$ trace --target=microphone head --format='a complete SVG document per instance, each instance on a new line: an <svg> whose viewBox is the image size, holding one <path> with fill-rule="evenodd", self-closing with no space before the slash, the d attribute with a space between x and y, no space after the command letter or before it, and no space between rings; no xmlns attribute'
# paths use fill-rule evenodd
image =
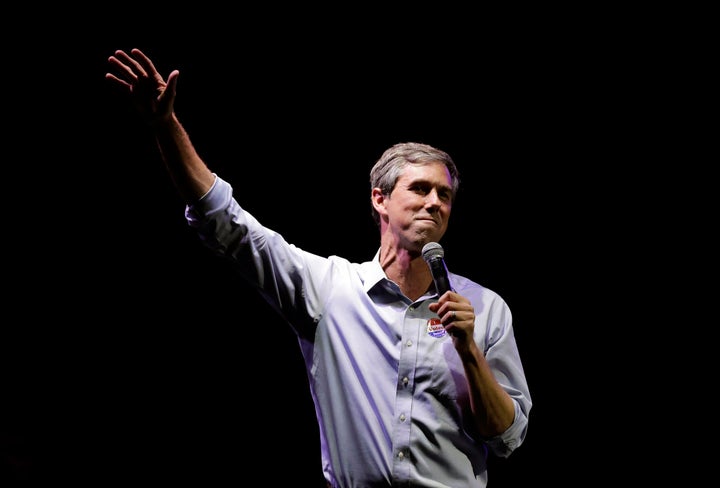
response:
<svg viewBox="0 0 720 488"><path fill-rule="evenodd" d="M432 260L440 258L440 259L444 258L444 251L442 247L439 243L435 242L429 242L422 247L422 253L423 257L426 262L430 262Z"/></svg>

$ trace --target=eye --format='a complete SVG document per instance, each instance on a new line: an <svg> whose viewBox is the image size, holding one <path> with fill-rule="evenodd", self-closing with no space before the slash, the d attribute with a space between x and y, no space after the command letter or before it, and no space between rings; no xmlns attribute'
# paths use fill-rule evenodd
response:
<svg viewBox="0 0 720 488"><path fill-rule="evenodd" d="M425 195L429 192L429 188L425 185L419 184L414 184L409 187L409 190L413 192L418 194Z"/></svg>
<svg viewBox="0 0 720 488"><path fill-rule="evenodd" d="M445 201L450 201L452 198L452 192L449 190L440 190L439 189L438 194L441 199Z"/></svg>

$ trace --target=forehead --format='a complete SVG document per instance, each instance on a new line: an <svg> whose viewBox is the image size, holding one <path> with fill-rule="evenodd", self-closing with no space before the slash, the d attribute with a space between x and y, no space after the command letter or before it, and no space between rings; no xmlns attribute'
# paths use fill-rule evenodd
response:
<svg viewBox="0 0 720 488"><path fill-rule="evenodd" d="M404 167L400 176L399 180L407 182L410 181L419 181L421 180L434 182L436 184L441 184L451 186L452 178L448 169L442 162L432 162L419 165L417 164L409 164Z"/></svg>

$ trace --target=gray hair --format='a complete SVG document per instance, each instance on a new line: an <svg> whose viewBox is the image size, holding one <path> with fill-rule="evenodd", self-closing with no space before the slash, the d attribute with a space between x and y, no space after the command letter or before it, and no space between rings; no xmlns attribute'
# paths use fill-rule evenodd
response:
<svg viewBox="0 0 720 488"><path fill-rule="evenodd" d="M392 192L404 168L408 165L424 165L437 162L443 163L447 168L451 176L452 184L452 195L454 200L460 184L458 171L453 160L448 153L426 144L411 142L394 144L385 151L371 169L370 174L370 188L380 188L383 194L388 195ZM372 206L372 217L379 226L380 218L376 210Z"/></svg>

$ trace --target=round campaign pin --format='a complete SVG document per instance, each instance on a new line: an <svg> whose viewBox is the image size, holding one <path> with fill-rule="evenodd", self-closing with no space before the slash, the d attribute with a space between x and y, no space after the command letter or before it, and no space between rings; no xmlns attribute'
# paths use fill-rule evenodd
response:
<svg viewBox="0 0 720 488"><path fill-rule="evenodd" d="M427 333L432 337L438 338L442 337L446 335L446 331L439 318L430 318L427 323Z"/></svg>

